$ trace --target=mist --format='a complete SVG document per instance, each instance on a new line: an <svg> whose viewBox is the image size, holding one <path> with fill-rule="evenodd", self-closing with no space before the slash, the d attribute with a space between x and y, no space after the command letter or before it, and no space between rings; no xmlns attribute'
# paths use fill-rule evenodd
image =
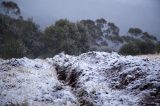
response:
<svg viewBox="0 0 160 106"><path fill-rule="evenodd" d="M35 22L40 25L41 28L43 29L49 25L54 24L54 22L60 19L65 18L75 22L84 19L92 19L94 20L98 18L104 18L108 21L113 22L120 28L120 33L122 34L126 34L129 28L132 27L137 27L141 28L141 29L159 37L160 33L160 11L159 13L160 7L160 0L109 0L14 0L19 6L21 9L22 14L25 18L32 17Z"/></svg>

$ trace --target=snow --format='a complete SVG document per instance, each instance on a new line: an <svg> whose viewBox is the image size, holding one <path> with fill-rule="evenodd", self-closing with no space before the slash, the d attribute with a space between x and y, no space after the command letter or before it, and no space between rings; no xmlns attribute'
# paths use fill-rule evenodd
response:
<svg viewBox="0 0 160 106"><path fill-rule="evenodd" d="M4 105L12 103L16 104L17 102L20 103L27 102L31 105L37 104L44 105L55 105L59 106L60 105L65 106L66 104L70 105L74 105L76 103L76 99L70 90L70 87L65 86L60 82L58 80L56 76L56 71L55 73L54 68L48 61L39 59L32 60L25 58L21 58L23 59L14 59L8 60L2 64L1 65L0 67L4 69L0 69L1 73L0 74L0 90L1 88L0 103L2 105ZM60 90L56 90L58 86L61 86Z"/></svg>
<svg viewBox="0 0 160 106"><path fill-rule="evenodd" d="M154 92L154 90L158 90L160 87L160 58L153 61L143 57L131 56L122 56L114 52L113 53L99 52L89 52L79 55L81 56L72 56L62 53L52 58L42 59L34 59L34 60L26 58L18 59L4 60L0 60L0 104L5 105L11 103L21 103L27 101L31 105L37 104L40 105L49 105L75 106L79 105L108 106L138 106L141 104L149 105L145 100L145 95L150 95L150 92ZM158 96L154 96L156 97L150 103L158 106L160 103L153 101L159 99ZM67 77L63 79L59 79L59 74L63 74Z"/></svg>

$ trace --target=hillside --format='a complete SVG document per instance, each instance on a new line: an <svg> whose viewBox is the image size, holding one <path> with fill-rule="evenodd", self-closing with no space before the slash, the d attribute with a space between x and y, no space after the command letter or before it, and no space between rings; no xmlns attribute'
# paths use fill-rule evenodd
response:
<svg viewBox="0 0 160 106"><path fill-rule="evenodd" d="M58 106L122 106L160 106L160 67L160 58L152 60L145 57L129 56L121 56L116 53L96 52L89 52L77 56L73 56L67 55L62 53L52 58L40 59L30 59L26 58L5 60L0 59L0 105L7 105L20 104L26 106L26 105L51 106L51 105Z"/></svg>

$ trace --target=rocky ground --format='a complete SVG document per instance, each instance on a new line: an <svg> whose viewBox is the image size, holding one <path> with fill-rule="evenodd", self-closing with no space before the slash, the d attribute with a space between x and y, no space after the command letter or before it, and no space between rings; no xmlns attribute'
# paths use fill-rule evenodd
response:
<svg viewBox="0 0 160 106"><path fill-rule="evenodd" d="M79 56L72 56L66 55L62 53L52 58L42 59L30 59L26 58L5 60L0 59L0 105L5 106L7 105L12 106L16 105L33 106L160 106L160 58L152 60L146 57L140 56L121 56L116 53L96 52L91 52L83 54Z"/></svg>

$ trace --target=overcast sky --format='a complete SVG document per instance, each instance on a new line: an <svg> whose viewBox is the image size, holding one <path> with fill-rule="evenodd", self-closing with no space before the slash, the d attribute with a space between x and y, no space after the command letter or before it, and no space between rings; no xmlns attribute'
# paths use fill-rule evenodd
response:
<svg viewBox="0 0 160 106"><path fill-rule="evenodd" d="M95 20L95 19L103 17L109 21L113 22L118 26L120 27L121 31L121 33L126 33L129 27L138 27L153 34L160 35L160 0L14 0L12 1L16 1L21 9L22 13L25 17L33 17L34 21L35 21L43 27L44 27L53 23L57 20L62 18L66 18L72 21L77 21L83 19L91 19Z"/></svg>

